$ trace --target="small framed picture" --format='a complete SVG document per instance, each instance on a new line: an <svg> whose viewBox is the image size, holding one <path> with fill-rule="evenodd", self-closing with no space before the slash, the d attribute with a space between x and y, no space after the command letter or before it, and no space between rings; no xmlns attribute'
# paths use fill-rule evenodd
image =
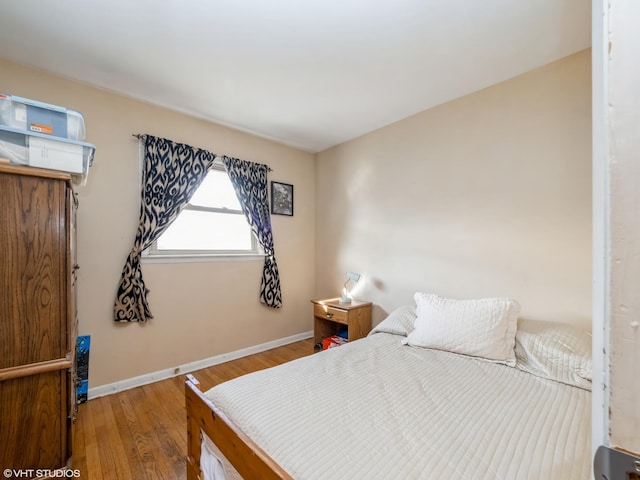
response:
<svg viewBox="0 0 640 480"><path fill-rule="evenodd" d="M293 216L294 206L293 185L289 184L272 181L271 184L271 213L273 214Z"/></svg>

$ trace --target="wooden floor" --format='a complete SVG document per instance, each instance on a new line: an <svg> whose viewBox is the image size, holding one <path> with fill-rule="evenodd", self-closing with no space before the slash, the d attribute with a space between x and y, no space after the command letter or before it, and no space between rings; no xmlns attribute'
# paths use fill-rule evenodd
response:
<svg viewBox="0 0 640 480"><path fill-rule="evenodd" d="M185 374L176 377L115 394L91 400L79 406L74 435L73 468L79 470L81 479L127 480L186 479L186 415L184 397ZM246 373L277 365L313 353L313 340L309 339L194 372L204 391L218 384Z"/></svg>

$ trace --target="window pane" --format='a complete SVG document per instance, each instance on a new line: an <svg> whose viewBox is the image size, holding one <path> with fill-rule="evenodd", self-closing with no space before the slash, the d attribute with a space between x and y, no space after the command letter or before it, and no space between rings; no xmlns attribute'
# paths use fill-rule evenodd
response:
<svg viewBox="0 0 640 480"><path fill-rule="evenodd" d="M241 207L226 171L215 170L211 170L205 178L194 194L190 202L193 205L208 207L215 207L241 210Z"/></svg>
<svg viewBox="0 0 640 480"><path fill-rule="evenodd" d="M243 215L184 210L161 237L157 241L157 250L243 250L252 251L251 231Z"/></svg>

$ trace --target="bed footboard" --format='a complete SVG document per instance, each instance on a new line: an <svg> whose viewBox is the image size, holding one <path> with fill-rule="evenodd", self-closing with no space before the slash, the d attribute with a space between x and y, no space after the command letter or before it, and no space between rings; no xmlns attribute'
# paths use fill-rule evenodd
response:
<svg viewBox="0 0 640 480"><path fill-rule="evenodd" d="M185 384L185 397L187 416L188 451L187 456L187 480L194 480L203 479L200 468L201 448L201 430L209 437L242 477L247 480L258 479L294 479L287 473L247 436L239 429L211 402L204 395L199 386L199 382L192 375L188 375Z"/></svg>

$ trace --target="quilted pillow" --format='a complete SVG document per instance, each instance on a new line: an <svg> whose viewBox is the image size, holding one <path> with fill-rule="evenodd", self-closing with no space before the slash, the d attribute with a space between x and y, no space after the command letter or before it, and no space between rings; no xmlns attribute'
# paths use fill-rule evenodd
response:
<svg viewBox="0 0 640 480"><path fill-rule="evenodd" d="M417 317L414 324L414 329L403 342L408 345L445 350L512 366L516 364L514 349L518 315L520 311L520 306L517 301L508 298L460 299L443 298L437 295L417 292L415 296Z"/></svg>
<svg viewBox="0 0 640 480"><path fill-rule="evenodd" d="M413 329L414 322L416 318L416 308L412 305L403 305L393 311L368 334L371 335L377 333L388 333L407 337Z"/></svg>
<svg viewBox="0 0 640 480"><path fill-rule="evenodd" d="M517 362L516 367L531 374L581 388L591 390L592 354L591 336L589 332L562 323L520 319L518 325L515 350Z"/></svg>

